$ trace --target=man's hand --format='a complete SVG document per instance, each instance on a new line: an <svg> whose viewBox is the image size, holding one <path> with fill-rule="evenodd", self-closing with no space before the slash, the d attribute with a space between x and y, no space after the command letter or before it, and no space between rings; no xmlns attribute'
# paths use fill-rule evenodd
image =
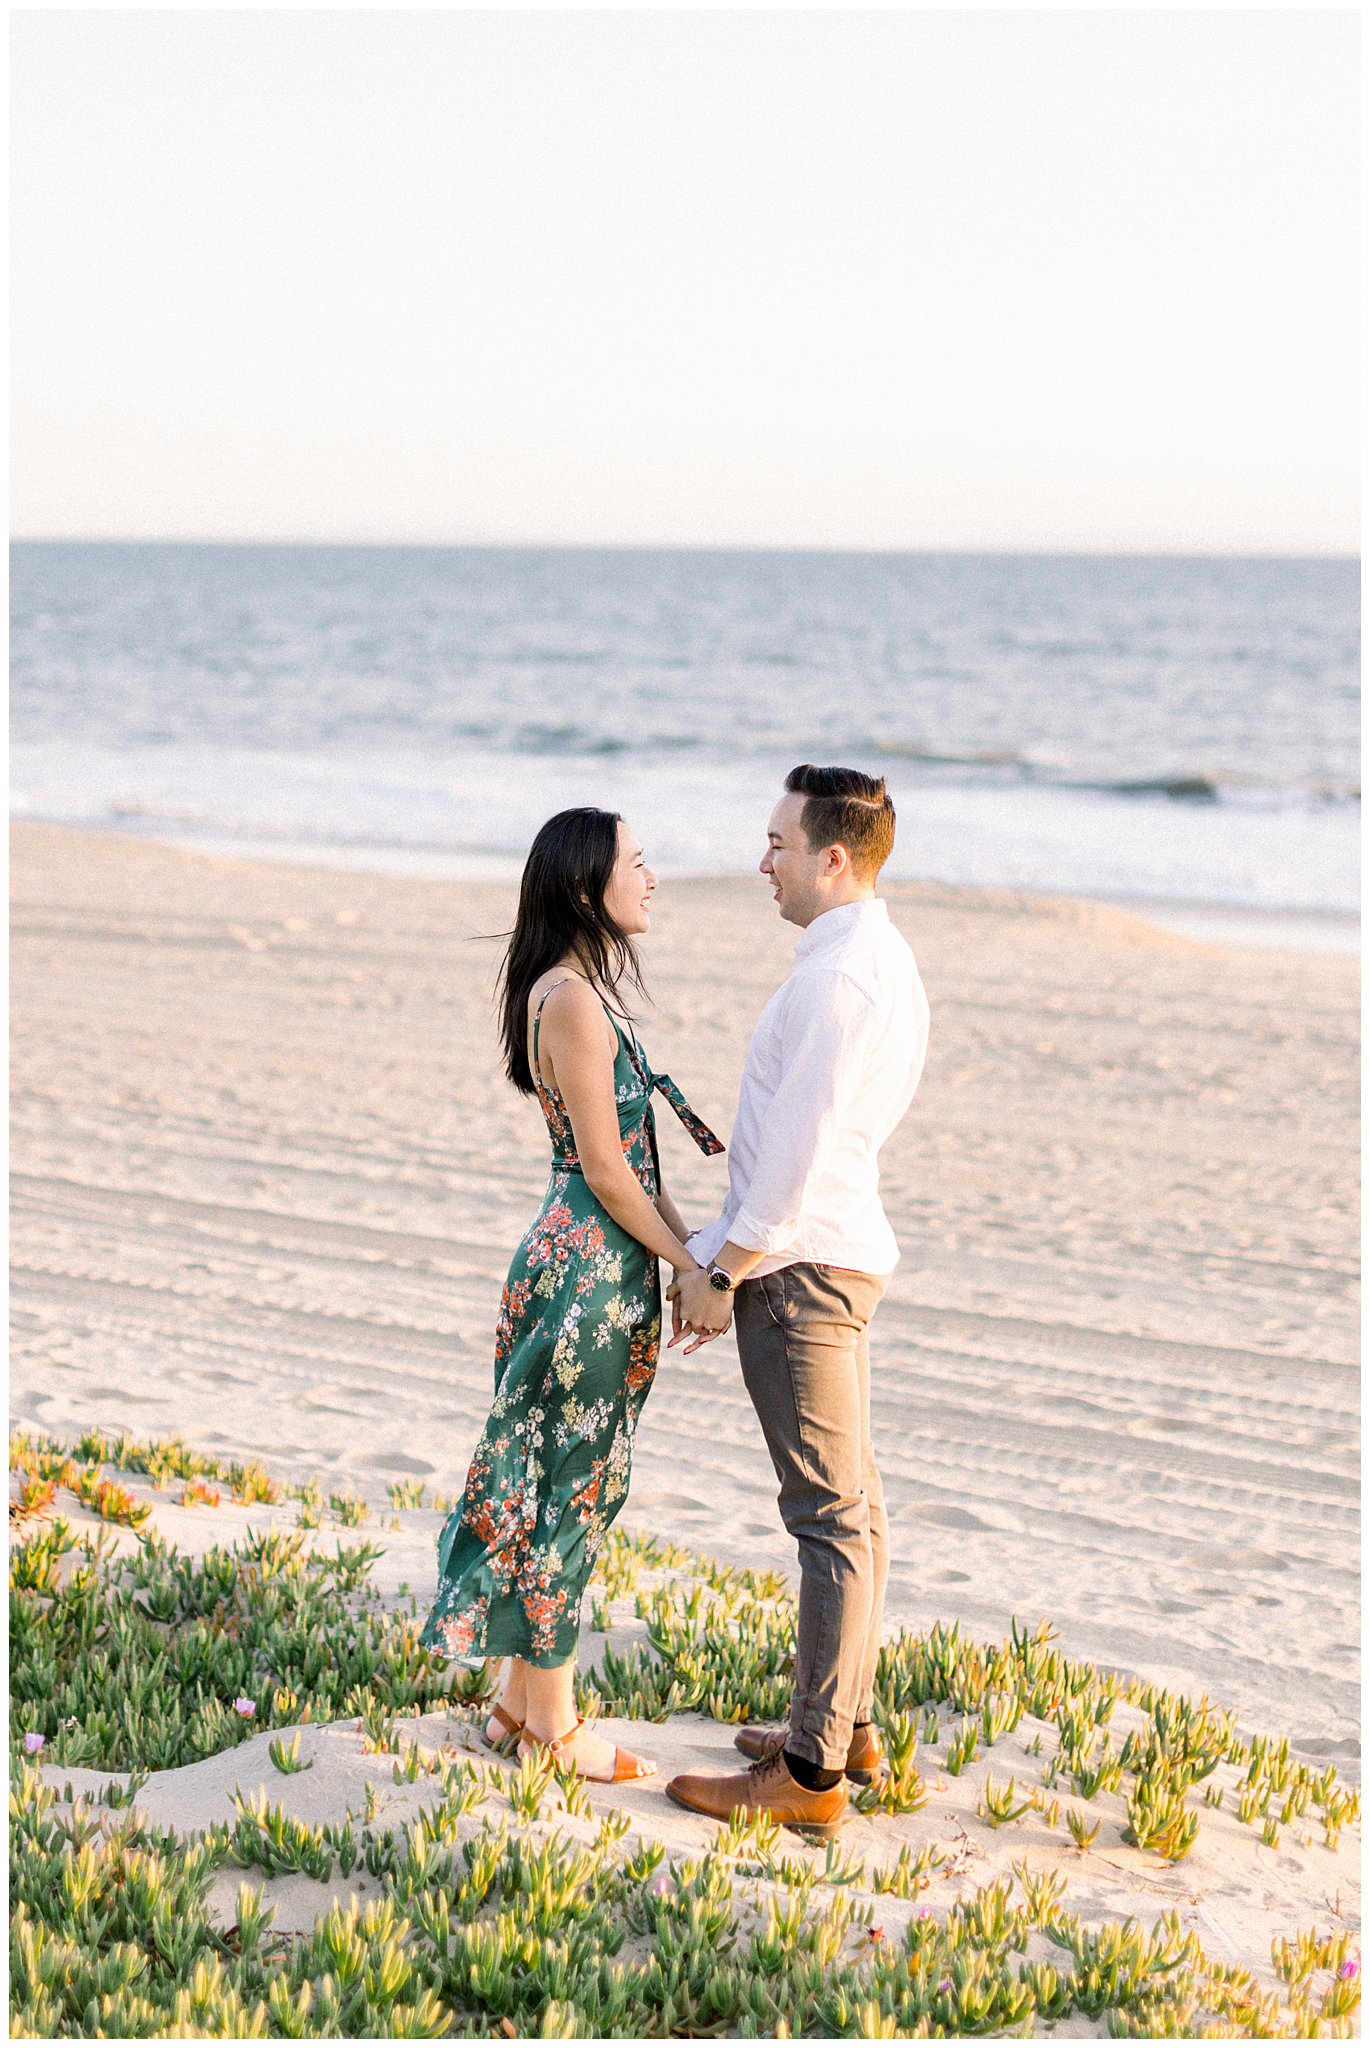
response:
<svg viewBox="0 0 1370 2048"><path fill-rule="evenodd" d="M673 1305L673 1335L667 1348L674 1348L687 1331L678 1327L682 1322L695 1340L684 1347L686 1356L728 1328L732 1315L732 1294L717 1291L711 1286L706 1271L698 1269L682 1274L669 1292Z"/></svg>

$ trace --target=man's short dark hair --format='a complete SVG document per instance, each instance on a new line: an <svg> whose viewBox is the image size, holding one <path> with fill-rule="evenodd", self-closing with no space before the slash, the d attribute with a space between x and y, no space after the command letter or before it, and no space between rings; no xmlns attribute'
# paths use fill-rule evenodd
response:
<svg viewBox="0 0 1370 2048"><path fill-rule="evenodd" d="M839 843L847 849L853 869L864 878L873 878L885 864L894 846L896 814L884 781L852 768L803 764L792 770L785 780L785 790L807 798L801 820L810 852Z"/></svg>

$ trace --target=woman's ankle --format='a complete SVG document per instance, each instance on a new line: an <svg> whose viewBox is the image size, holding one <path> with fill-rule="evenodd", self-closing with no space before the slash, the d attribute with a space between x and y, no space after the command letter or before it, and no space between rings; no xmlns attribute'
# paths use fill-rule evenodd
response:
<svg viewBox="0 0 1370 2048"><path fill-rule="evenodd" d="M549 1716L530 1713L525 1722L525 1733L542 1745L573 1746L584 1725L583 1721L573 1714L569 1716Z"/></svg>
<svg viewBox="0 0 1370 2048"><path fill-rule="evenodd" d="M527 1684L523 1672L517 1671L506 1675L504 1682L493 1696L492 1705L497 1703L502 1711L521 1722L526 1718L527 1704Z"/></svg>

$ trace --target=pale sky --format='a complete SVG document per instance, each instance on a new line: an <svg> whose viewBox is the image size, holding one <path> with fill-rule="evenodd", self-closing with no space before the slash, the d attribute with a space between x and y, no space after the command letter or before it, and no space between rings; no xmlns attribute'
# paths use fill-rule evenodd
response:
<svg viewBox="0 0 1370 2048"><path fill-rule="evenodd" d="M555 11L19 11L13 15L13 524L19 536L1133 551L1353 552L1357 545L1357 18L1353 11Z"/></svg>

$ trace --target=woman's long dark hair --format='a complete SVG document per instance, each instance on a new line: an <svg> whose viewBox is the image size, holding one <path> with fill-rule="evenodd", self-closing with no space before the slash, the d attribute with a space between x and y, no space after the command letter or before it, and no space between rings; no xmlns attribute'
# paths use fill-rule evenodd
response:
<svg viewBox="0 0 1370 2048"><path fill-rule="evenodd" d="M645 995L638 958L631 939L606 909L604 899L618 857L618 814L588 806L565 810L551 817L538 831L525 863L516 918L501 965L497 996L506 1071L515 1088L529 1095L535 1091L528 1055L528 1004L532 988L540 976L569 953L574 953L587 977L617 1010L619 984L625 980Z"/></svg>

